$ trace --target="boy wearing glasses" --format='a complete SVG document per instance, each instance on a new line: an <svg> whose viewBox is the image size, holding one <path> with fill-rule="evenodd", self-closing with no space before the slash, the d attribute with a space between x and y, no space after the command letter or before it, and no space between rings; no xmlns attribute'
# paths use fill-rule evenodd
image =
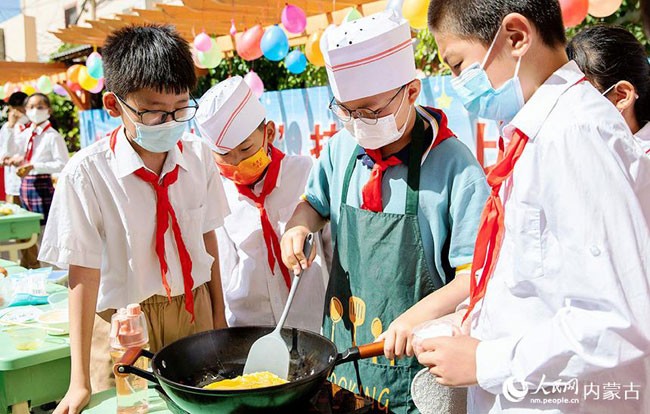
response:
<svg viewBox="0 0 650 414"><path fill-rule="evenodd" d="M110 386L109 321L115 310L132 303L140 303L146 317L151 350L155 351L184 336L226 326L219 270L217 242L214 229L222 225L228 210L222 185L209 148L201 142L182 139L187 122L193 118L198 107L189 94L197 82L189 46L172 28L164 26L132 26L118 30L107 38L103 51L107 92L102 99L110 116L121 117L123 124L106 138L82 150L73 157L60 176L39 259L69 269L70 299L71 382L68 393L54 413L79 413L88 401L92 390L97 392Z"/></svg>
<svg viewBox="0 0 650 414"><path fill-rule="evenodd" d="M414 105L422 87L416 76L410 28L405 20L387 11L328 29L322 42L330 84L335 97L330 107L345 126L321 156L311 173L304 198L297 208L282 239L282 253L285 264L296 272L311 265L311 258L304 257L300 247L308 233L318 231L327 221L331 222L334 245L334 256L326 298L324 332L332 335L339 349L375 341L394 319L424 297L454 280L456 273L471 262L480 213L489 193L482 169L472 154L448 129L445 114L438 110ZM362 388L394 413L410 413L416 410L409 396L409 386L414 375L422 368L414 358L392 360L379 358L359 362L358 373L352 364L336 368L331 380L353 391ZM442 298L437 308L442 315L452 312L459 300ZM468 277L458 279L466 285L465 294L469 288Z"/></svg>
<svg viewBox="0 0 650 414"><path fill-rule="evenodd" d="M221 82L210 89L201 99L196 119L201 135L213 151L216 163L221 173L231 214L217 231L227 321L229 326L276 325L283 313L292 281L290 272L282 263L279 239L303 192L313 163L308 156L286 155L273 145L276 133L275 124L271 121L266 122L266 110L241 77L235 76ZM316 236L314 247L319 253L315 264L303 274L297 297L293 302L286 322L287 326L320 332L322 317L320 310L324 299L327 275L321 238Z"/></svg>

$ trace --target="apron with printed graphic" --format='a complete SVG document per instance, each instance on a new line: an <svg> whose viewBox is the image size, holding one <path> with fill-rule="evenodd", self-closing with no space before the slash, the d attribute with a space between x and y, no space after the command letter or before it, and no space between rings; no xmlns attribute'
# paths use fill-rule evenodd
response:
<svg viewBox="0 0 650 414"><path fill-rule="evenodd" d="M414 129L409 158L405 214L377 213L346 205L350 181L356 164L358 151L354 151L346 171L342 193L340 215L334 251L334 258L326 298L323 334L335 343L339 351L355 346L373 342L397 317L435 289L426 261L417 214L421 159L424 152L424 123L418 115ZM418 412L410 396L410 384L413 377L422 367L415 358L405 358L392 361L382 356L358 362L358 376L355 364L350 363L337 366L329 380L353 392L359 393L359 379L366 396L373 398L388 412L403 414Z"/></svg>

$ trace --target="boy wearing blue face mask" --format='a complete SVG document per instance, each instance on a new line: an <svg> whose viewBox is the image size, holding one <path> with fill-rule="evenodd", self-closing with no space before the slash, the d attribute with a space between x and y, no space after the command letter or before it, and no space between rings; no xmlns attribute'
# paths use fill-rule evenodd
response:
<svg viewBox="0 0 650 414"><path fill-rule="evenodd" d="M199 141L182 139L187 121L194 117L198 106L189 95L196 82L194 67L188 44L172 28L164 26L131 26L117 31L108 37L103 48L104 66L107 91L103 98L105 108L111 116L121 117L123 124L104 139L82 150L72 158L59 180L39 259L69 269L72 374L69 391L54 413L77 413L87 404L91 391L100 391L110 386L109 321L115 310L139 302L147 320L150 347L153 352L183 336L226 326L219 270L217 245L214 229L222 225L228 209L222 185L210 149Z"/></svg>
<svg viewBox="0 0 650 414"><path fill-rule="evenodd" d="M483 171L471 153L447 128L445 115L441 111L414 105L422 87L416 78L411 33L407 22L390 12L382 12L327 30L322 46L334 95L330 108L346 127L335 136L311 172L303 202L299 204L282 239L283 261L295 272L310 265L312 258L305 258L301 247L307 233L319 231L327 221L331 222L334 246L334 259L325 301L324 333L342 349L376 340L394 319L426 295L450 283L467 287L467 278L453 278L470 261L480 210L488 194ZM382 357L359 362L358 376L353 365L337 367L331 381L357 392L361 388L395 413L411 413L416 411L408 394L409 383L420 368L413 358L391 360ZM441 315L453 311L455 306L447 309L446 298L440 298Z"/></svg>
<svg viewBox="0 0 650 414"><path fill-rule="evenodd" d="M642 391L633 398L620 399L615 403L590 394L588 385L627 384L627 389L647 390L650 342L649 263L650 229L650 163L636 144L622 116L585 78L574 62L569 62L564 49L565 37L559 4L553 0L431 0L428 21L444 59L456 77L454 84L466 107L478 115L504 122L499 160L487 177L493 191L484 209L473 256L468 306L463 310L470 335L429 339L414 351L442 385L469 386L468 413L571 412L648 413L650 397ZM555 402L546 406L538 401L541 396ZM563 399L573 404L562 406Z"/></svg>

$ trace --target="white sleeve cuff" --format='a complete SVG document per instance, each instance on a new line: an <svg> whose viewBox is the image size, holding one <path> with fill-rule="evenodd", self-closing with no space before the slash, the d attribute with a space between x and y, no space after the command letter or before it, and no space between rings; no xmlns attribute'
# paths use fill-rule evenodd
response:
<svg viewBox="0 0 650 414"><path fill-rule="evenodd" d="M38 259L41 261L48 263L63 269L68 269L70 265L84 267L94 269L101 269L102 255L97 253L76 251L45 244L40 247Z"/></svg>
<svg viewBox="0 0 650 414"><path fill-rule="evenodd" d="M503 384L508 378L512 377L512 367L514 350L519 338L507 337L498 339L481 341L478 346L476 355L477 375L477 381L479 386L486 391L494 394L498 394L502 393Z"/></svg>

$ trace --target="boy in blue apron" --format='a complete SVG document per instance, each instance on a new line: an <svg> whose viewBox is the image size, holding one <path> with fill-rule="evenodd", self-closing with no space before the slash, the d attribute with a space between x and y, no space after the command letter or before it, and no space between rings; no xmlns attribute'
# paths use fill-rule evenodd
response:
<svg viewBox="0 0 650 414"><path fill-rule="evenodd" d="M415 106L421 87L416 75L410 29L406 21L390 12L383 12L327 29L322 43L329 79L334 95L330 108L346 126L332 140L312 171L303 201L298 206L282 239L283 261L296 273L312 261L301 253L302 245L307 233L317 231L330 220L335 243L334 259L326 296L323 334L333 340L339 349L375 341L394 319L425 296L453 280L457 268L470 263L481 209L488 193L483 171L469 150L448 130L446 117L440 110ZM417 413L409 395L410 381L421 367L414 358L391 360L381 357L338 367L333 373L331 381L354 392L363 391L388 410L397 413Z"/></svg>

